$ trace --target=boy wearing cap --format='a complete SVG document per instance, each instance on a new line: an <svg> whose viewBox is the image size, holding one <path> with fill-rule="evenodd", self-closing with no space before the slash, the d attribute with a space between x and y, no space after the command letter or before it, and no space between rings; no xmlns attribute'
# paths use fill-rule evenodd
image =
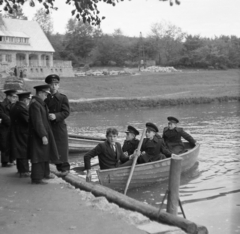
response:
<svg viewBox="0 0 240 234"><path fill-rule="evenodd" d="M139 135L139 131L135 128L134 127L129 125L127 128L126 135L126 141L125 139L122 149L123 153L124 151L125 156L129 156L132 155L137 148L139 143L139 140L137 139L136 138L137 135Z"/></svg>
<svg viewBox="0 0 240 234"><path fill-rule="evenodd" d="M179 122L180 121L176 118L171 116L167 118L169 122L168 123L168 127L165 127L163 131L163 138L166 144L166 145L171 152L175 154L180 154L185 152L185 148L183 143L181 139L182 137L189 142L191 146L195 146L196 141L193 138L193 137L184 131L183 128L179 128L177 125Z"/></svg>
<svg viewBox="0 0 240 234"><path fill-rule="evenodd" d="M1 157L1 161L2 167L8 167L12 165L8 164L13 162L13 161L10 156L10 131L11 125L10 114L10 110L12 106L17 100L16 90L12 89L13 90L6 90L4 93L6 94L6 98L0 103L0 117L1 121L0 126L0 143Z"/></svg>
<svg viewBox="0 0 240 234"><path fill-rule="evenodd" d="M45 101L49 109L49 118L51 125L51 127L55 140L57 146L60 159L58 164L56 164L57 170L61 172L63 176L64 175L65 175L69 172L70 168L70 164L68 162L68 137L67 126L65 120L69 115L70 113L70 109L68 99L66 96L58 92L59 88L60 77L58 75L52 74L48 76L47 76L45 80L46 83L49 84L50 88L51 95L48 95L47 99Z"/></svg>
<svg viewBox="0 0 240 234"><path fill-rule="evenodd" d="M48 85L41 85L33 87L36 89L36 96L33 96L32 100L29 107L29 134L28 151L28 155L31 160L32 166L31 174L32 184L43 184L47 183L41 180L46 179L50 179L54 177L50 174L49 161L55 164L58 160L58 153L57 148L52 131L51 130L50 123L48 117L48 109L46 104L44 101L50 93L49 89L50 89Z"/></svg>
<svg viewBox="0 0 240 234"><path fill-rule="evenodd" d="M158 133L158 129L156 125L152 123L149 122L145 124L147 129L146 132L146 138L144 138L143 143L141 149L141 154L138 158L137 162L140 164L150 162L157 161L163 159L167 157L171 157L172 154L171 153L165 146L163 139L161 139L157 133Z"/></svg>
<svg viewBox="0 0 240 234"><path fill-rule="evenodd" d="M11 125L11 158L16 159L17 163L16 164L18 172L20 176L20 177L24 177L29 176L29 164L27 155L28 135L28 129L29 115L28 108L30 101L30 96L31 92L23 92L21 93L17 93L19 99L16 103L11 109L10 111Z"/></svg>

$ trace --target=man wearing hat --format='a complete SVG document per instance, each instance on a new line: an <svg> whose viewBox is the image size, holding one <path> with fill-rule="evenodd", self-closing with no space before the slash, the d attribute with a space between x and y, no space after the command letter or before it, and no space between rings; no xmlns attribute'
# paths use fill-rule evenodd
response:
<svg viewBox="0 0 240 234"><path fill-rule="evenodd" d="M20 177L24 177L29 176L29 164L27 155L28 137L28 131L29 115L28 108L30 101L31 97L30 96L31 92L20 92L22 93L17 93L19 101L17 101L15 105L11 108L10 112L11 124L11 158L16 159L16 164L18 172L20 176Z"/></svg>
<svg viewBox="0 0 240 234"><path fill-rule="evenodd" d="M0 103L0 119L2 120L0 124L0 143L1 157L1 161L2 167L8 167L12 165L8 164L13 162L13 161L10 157L10 131L11 125L10 114L10 110L12 106L17 100L17 94L16 96L17 91L13 89L9 90L6 90L4 93L6 94L6 98Z"/></svg>
<svg viewBox="0 0 240 234"><path fill-rule="evenodd" d="M56 163L59 159L57 148L51 128L50 123L48 117L48 109L46 104L44 101L50 93L50 89L49 85L39 85L34 87L36 90L36 96L33 96L32 100L29 107L29 131L28 152L28 156L31 160L32 166L31 174L32 184L42 184L47 183L42 180L44 179L50 179L54 177L50 173L49 162Z"/></svg>
<svg viewBox="0 0 240 234"><path fill-rule="evenodd" d="M166 147L162 138L159 137L158 132L158 127L154 124L149 122L145 124L147 129L146 132L146 138L144 138L143 143L141 149L141 154L138 158L137 162L140 164L149 162L156 161L163 159L167 157L171 157L172 154L171 153Z"/></svg>
<svg viewBox="0 0 240 234"><path fill-rule="evenodd" d="M182 137L189 142L191 146L195 146L196 141L193 138L193 137L184 131L183 128L179 128L177 125L179 122L180 121L176 118L171 116L167 118L169 122L168 123L168 127L165 127L163 131L163 138L166 144L166 145L171 152L175 154L180 154L185 152L185 148L183 143L181 139Z"/></svg>
<svg viewBox="0 0 240 234"><path fill-rule="evenodd" d="M122 150L126 156L128 156L132 155L137 148L139 143L139 140L137 139L136 138L137 135L139 135L139 131L135 128L134 127L129 125L127 128L126 135L126 140L125 140L123 145Z"/></svg>
<svg viewBox="0 0 240 234"><path fill-rule="evenodd" d="M47 99L45 101L49 109L49 117L51 125L52 130L58 150L60 158L60 162L56 165L58 171L62 172L62 175L66 175L69 171L70 169L70 165L68 162L68 137L67 126L65 120L69 115L70 113L68 98L64 95L58 92L59 88L60 77L58 75L52 74L48 76L47 76L45 80L46 83L49 84L50 88L51 95L48 95Z"/></svg>

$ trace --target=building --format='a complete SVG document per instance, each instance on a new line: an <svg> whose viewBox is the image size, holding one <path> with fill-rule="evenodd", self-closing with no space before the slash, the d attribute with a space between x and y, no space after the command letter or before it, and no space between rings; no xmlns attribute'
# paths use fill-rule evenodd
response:
<svg viewBox="0 0 240 234"><path fill-rule="evenodd" d="M41 78L53 73L60 75L62 77L74 77L71 61L57 61L53 60L54 49L41 28L37 22L33 21L22 20L5 18L0 17L0 74L7 73L11 69L17 66L19 71L20 70L24 71L24 75L29 78Z"/></svg>

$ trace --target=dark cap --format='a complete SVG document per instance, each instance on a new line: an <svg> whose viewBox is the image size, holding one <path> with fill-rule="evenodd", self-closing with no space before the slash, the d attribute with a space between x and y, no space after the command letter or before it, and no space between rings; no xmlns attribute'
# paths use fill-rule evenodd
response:
<svg viewBox="0 0 240 234"><path fill-rule="evenodd" d="M19 98L20 99L29 98L30 100L31 96L30 98L31 92L20 92L22 93L17 93L17 94Z"/></svg>
<svg viewBox="0 0 240 234"><path fill-rule="evenodd" d="M60 81L60 77L59 76L55 74L50 74L52 75L48 75L45 79L45 82L48 84L55 83L59 83Z"/></svg>
<svg viewBox="0 0 240 234"><path fill-rule="evenodd" d="M176 118L171 116L167 118L168 120L169 121L173 123L179 123L179 120Z"/></svg>
<svg viewBox="0 0 240 234"><path fill-rule="evenodd" d="M5 94L8 95L12 95L17 93L17 90L11 89L9 90L4 91Z"/></svg>
<svg viewBox="0 0 240 234"><path fill-rule="evenodd" d="M50 88L50 86L48 85L39 85L32 88L36 89L36 91L42 91L50 94L50 90L49 92Z"/></svg>
<svg viewBox="0 0 240 234"><path fill-rule="evenodd" d="M135 135L139 135L139 131L135 128L134 127L129 125L127 128L126 134L127 133L133 133Z"/></svg>
<svg viewBox="0 0 240 234"><path fill-rule="evenodd" d="M147 129L151 131L158 132L159 131L157 126L154 124L150 122L146 123L146 125Z"/></svg>

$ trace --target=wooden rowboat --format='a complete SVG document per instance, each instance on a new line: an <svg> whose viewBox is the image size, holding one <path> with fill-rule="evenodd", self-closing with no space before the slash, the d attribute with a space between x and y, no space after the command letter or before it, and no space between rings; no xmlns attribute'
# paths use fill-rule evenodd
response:
<svg viewBox="0 0 240 234"><path fill-rule="evenodd" d="M162 160L143 164L136 165L129 188L133 188L140 187L148 185L152 183L163 181L168 179L170 167L170 158ZM123 191L125 187L131 169L131 165L127 167L118 168L103 170L97 170L99 181L100 184L118 191ZM188 143L184 143L187 150L188 151L180 155L179 156L183 159L181 164L182 168L182 173L187 171L192 168L197 161L198 156L200 147L199 143L192 149Z"/></svg>
<svg viewBox="0 0 240 234"><path fill-rule="evenodd" d="M72 154L77 153L86 152L90 150L96 146L98 144L106 140L103 138L92 137L80 135L70 134L68 135L69 153Z"/></svg>

